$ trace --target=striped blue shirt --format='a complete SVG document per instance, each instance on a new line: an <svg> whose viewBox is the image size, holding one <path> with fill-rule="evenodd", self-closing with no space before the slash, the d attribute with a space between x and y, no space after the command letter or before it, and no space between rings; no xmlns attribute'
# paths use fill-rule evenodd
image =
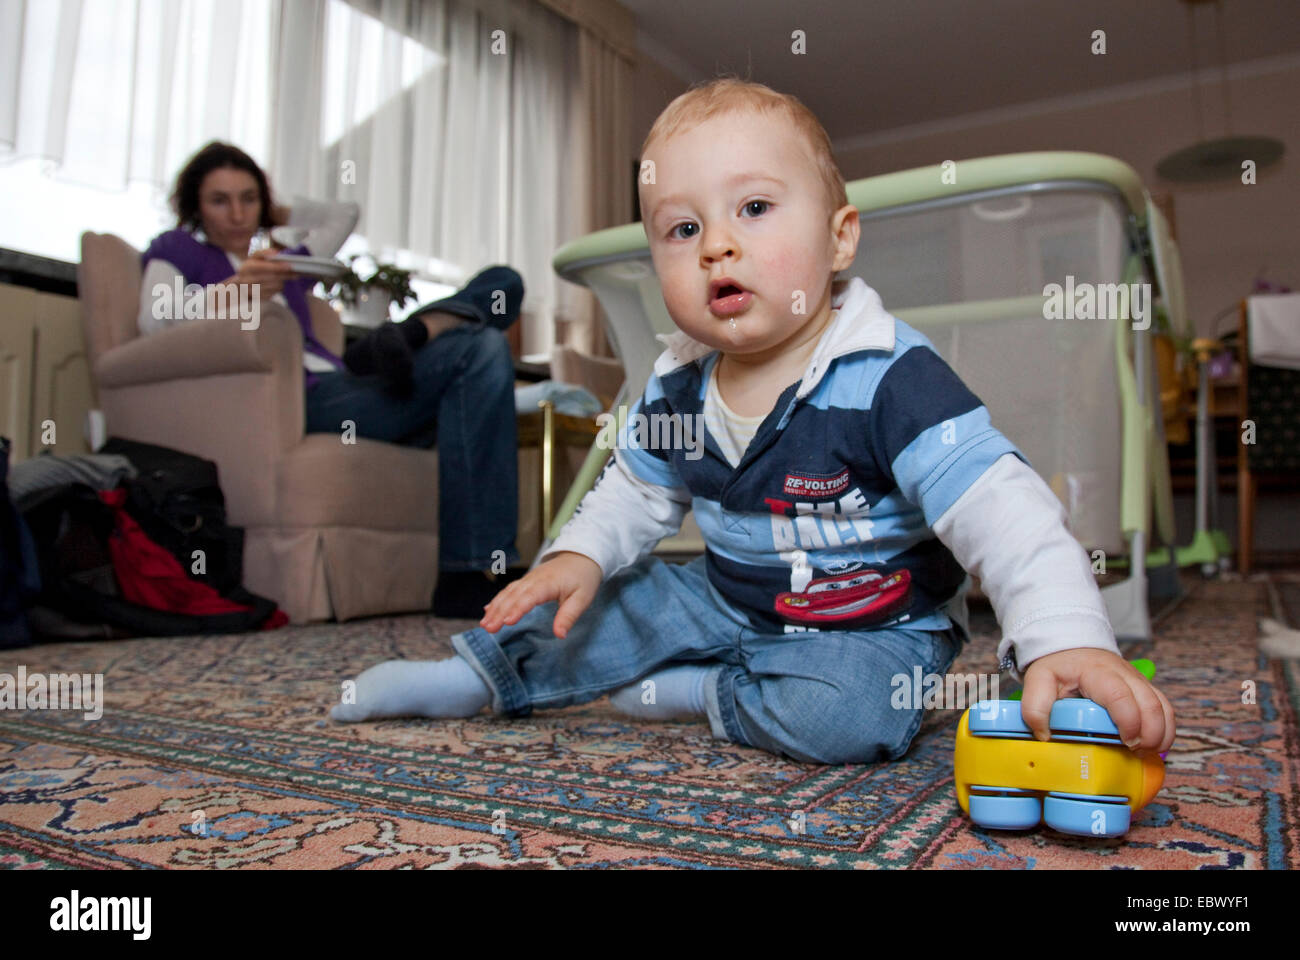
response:
<svg viewBox="0 0 1300 960"><path fill-rule="evenodd" d="M734 468L703 423L708 383L719 355L681 333L664 339L668 346L618 437L616 457L621 468L683 507L688 500L706 541L709 583L757 629L767 632L880 628L904 624L917 629L943 630L951 624L944 606L959 600L965 572L930 527L996 460L1009 452L1027 463L1022 453L991 424L988 411L918 331L884 312L879 296L859 278L836 287L831 305L837 309L800 382L785 390ZM568 527L554 547L563 549Z"/></svg>

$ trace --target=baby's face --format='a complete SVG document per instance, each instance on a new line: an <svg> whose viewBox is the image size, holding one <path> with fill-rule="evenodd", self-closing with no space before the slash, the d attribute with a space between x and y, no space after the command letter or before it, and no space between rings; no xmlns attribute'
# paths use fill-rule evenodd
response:
<svg viewBox="0 0 1300 960"><path fill-rule="evenodd" d="M746 112L718 116L664 142L652 142L643 160L654 161L654 183L641 183L641 202L654 265L670 315L679 328L710 347L759 359L778 354L811 323L817 331L830 315L829 294L833 272L851 265L858 241L856 210L848 206L830 216L810 151L793 125L781 115ZM718 294L715 285L726 278L743 292L737 295Z"/></svg>

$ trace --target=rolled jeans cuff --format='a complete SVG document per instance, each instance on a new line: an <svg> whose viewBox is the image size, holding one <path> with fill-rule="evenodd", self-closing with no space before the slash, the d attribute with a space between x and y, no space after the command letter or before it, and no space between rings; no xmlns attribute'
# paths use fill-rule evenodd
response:
<svg viewBox="0 0 1300 960"><path fill-rule="evenodd" d="M492 697L491 708L494 714L521 717L531 714L532 708L525 687L515 673L506 656L490 634L479 628L451 636L451 640L454 650L465 659L490 689Z"/></svg>

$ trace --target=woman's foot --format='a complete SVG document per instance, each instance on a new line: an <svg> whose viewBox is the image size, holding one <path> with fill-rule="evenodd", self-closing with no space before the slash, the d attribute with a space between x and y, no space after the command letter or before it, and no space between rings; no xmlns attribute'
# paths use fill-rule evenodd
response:
<svg viewBox="0 0 1300 960"><path fill-rule="evenodd" d="M413 355L428 339L427 326L419 320L398 323L385 323L349 346L343 356L344 363L351 372L359 376L377 375L382 378L385 388L401 400L409 398L414 389L413 372Z"/></svg>

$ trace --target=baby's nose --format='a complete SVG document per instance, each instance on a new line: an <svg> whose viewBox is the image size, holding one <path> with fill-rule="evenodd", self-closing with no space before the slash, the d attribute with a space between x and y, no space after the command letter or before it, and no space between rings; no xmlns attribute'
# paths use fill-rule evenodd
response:
<svg viewBox="0 0 1300 960"><path fill-rule="evenodd" d="M732 237L724 231L714 231L706 237L702 250L703 255L706 260L712 261L729 256L735 256L737 247Z"/></svg>

